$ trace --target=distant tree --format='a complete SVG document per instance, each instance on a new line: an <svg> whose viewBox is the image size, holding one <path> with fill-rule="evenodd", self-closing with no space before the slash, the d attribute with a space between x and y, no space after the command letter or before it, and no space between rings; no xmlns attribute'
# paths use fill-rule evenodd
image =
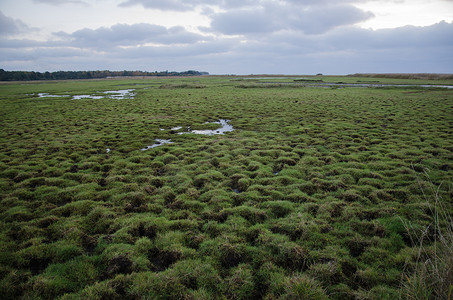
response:
<svg viewBox="0 0 453 300"><path fill-rule="evenodd" d="M168 70L159 72L129 71L126 70L122 71L111 71L107 70L99 71L68 71L46 72L42 73L38 72L12 71L5 71L4 69L0 69L0 81L13 81L36 80L54 80L77 79L84 79L101 78L125 76L185 76L204 75L208 75L208 72L201 72L193 70L190 70L182 72L168 71Z"/></svg>

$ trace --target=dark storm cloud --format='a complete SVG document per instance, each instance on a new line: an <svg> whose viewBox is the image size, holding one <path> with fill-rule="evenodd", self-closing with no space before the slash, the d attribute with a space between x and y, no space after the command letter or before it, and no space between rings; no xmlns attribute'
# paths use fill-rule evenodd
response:
<svg viewBox="0 0 453 300"><path fill-rule="evenodd" d="M20 20L15 19L5 16L0 10L0 36L4 36L16 34L26 32L33 30Z"/></svg>
<svg viewBox="0 0 453 300"><path fill-rule="evenodd" d="M198 41L208 39L204 36L186 31L183 27L175 27L167 28L163 26L150 24L141 23L132 25L124 24L117 24L107 28L103 27L96 29L82 29L70 34L63 32L54 33L55 35L70 41L73 46L93 48L106 48L114 46L136 46L148 43L171 44L181 44L194 43Z"/></svg>

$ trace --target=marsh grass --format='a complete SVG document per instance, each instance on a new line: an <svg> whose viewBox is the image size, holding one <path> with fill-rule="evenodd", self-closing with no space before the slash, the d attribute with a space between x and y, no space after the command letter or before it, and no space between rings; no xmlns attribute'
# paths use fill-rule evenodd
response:
<svg viewBox="0 0 453 300"><path fill-rule="evenodd" d="M425 176L428 183L428 187L420 185L419 187L426 201L427 206L433 219L428 225L420 227L408 222L403 222L408 233L412 243L417 251L414 254L414 262L410 264L402 279L401 296L406 299L451 299L453 292L453 223L450 199L440 190L441 186L434 185L430 180L429 173L425 172ZM451 186L448 187L451 194Z"/></svg>
<svg viewBox="0 0 453 300"><path fill-rule="evenodd" d="M425 73L414 73L410 74L406 73L391 73L385 74L359 74L349 75L352 76L359 77L380 78L404 79L413 79L434 80L438 80L453 79L453 75L449 74L445 74Z"/></svg>
<svg viewBox="0 0 453 300"><path fill-rule="evenodd" d="M427 260L432 264L435 257L444 257L448 224L442 210L424 200L433 184L443 209L451 215L451 207L446 206L452 194L444 183L453 180L451 126L452 90L442 90L353 88L333 89L310 87L294 88L285 83L296 78L279 79L278 87L264 88L261 79L233 81L231 77L204 77L32 83L0 85L0 248L0 292L3 298L118 299L160 298L173 299L284 299L305 298L356 299L393 299L402 292L400 278L409 288L408 281L431 284L422 290L435 294L434 267L421 268ZM137 96L129 99L103 99L37 98L37 93L78 95L133 87ZM188 128L215 129L221 119L228 120L235 130L222 135L177 134ZM139 150L155 143L156 139L171 139L172 143L143 151ZM354 82L363 79L354 77L320 78L320 80ZM446 277L445 268L438 258L437 273ZM411 81L383 78L376 80L394 83ZM430 179L417 180L428 167Z"/></svg>

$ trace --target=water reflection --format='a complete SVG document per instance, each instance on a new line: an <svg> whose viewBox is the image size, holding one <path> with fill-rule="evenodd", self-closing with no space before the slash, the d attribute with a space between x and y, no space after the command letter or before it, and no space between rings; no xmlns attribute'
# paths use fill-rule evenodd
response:
<svg viewBox="0 0 453 300"><path fill-rule="evenodd" d="M122 99L131 98L135 96L135 93L133 93L134 89L127 89L123 90L111 91L106 91L102 93L110 95L108 97L108 98L115 99Z"/></svg>
<svg viewBox="0 0 453 300"><path fill-rule="evenodd" d="M189 133L207 135L214 135L223 134L227 132L230 132L234 130L233 126L229 124L229 120L221 119L216 122L207 122L204 124L218 124L222 127L214 130L190 130L190 127L188 127L186 132L178 132L178 134L187 134ZM149 150L166 144L170 144L175 143L170 140L161 139L155 139L155 144L147 146L139 150L144 151ZM176 131L181 129L184 127L179 126L171 128L172 131ZM111 152L111 148L107 148L106 150L107 154ZM164 131L166 129L160 128L161 131Z"/></svg>
<svg viewBox="0 0 453 300"><path fill-rule="evenodd" d="M104 96L100 96L88 95L76 95L72 97L73 100L88 99L100 99L104 98Z"/></svg>
<svg viewBox="0 0 453 300"><path fill-rule="evenodd" d="M37 94L39 98L52 98L65 97L69 97L69 95L54 95L47 93L39 93Z"/></svg>
<svg viewBox="0 0 453 300"><path fill-rule="evenodd" d="M155 139L156 143L152 145L144 147L145 148L140 149L141 151L145 151L153 148L167 144L172 144L171 140L169 139L170 140L159 139Z"/></svg>
<svg viewBox="0 0 453 300"><path fill-rule="evenodd" d="M105 98L122 100L123 99L130 99L134 97L135 96L134 89L127 89L123 90L116 90L100 92L98 92L104 95L90 95L86 94L82 95L76 95L72 96L72 100L89 99L101 99ZM51 98L66 97L70 97L70 95L54 95L47 93L39 93L37 94L39 98Z"/></svg>
<svg viewBox="0 0 453 300"><path fill-rule="evenodd" d="M181 132L177 134L185 134L189 133L207 135L212 135L223 134L227 132L231 132L235 130L234 129L232 125L228 124L229 120L221 119L217 122L207 122L204 124L217 124L221 125L221 127L217 129L213 130L192 130L185 132Z"/></svg>

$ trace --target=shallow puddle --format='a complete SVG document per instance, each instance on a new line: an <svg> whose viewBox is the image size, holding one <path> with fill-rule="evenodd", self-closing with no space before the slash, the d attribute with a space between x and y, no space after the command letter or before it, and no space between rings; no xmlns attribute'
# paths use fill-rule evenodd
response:
<svg viewBox="0 0 453 300"><path fill-rule="evenodd" d="M105 98L122 100L123 99L130 99L134 97L135 96L134 89L127 89L123 90L116 90L100 92L98 92L105 95L87 95L89 94L81 95L76 95L72 96L72 100L89 99L101 99ZM66 97L70 97L70 95L54 95L47 93L39 93L37 94L39 98L49 98Z"/></svg>
<svg viewBox="0 0 453 300"><path fill-rule="evenodd" d="M244 78L232 79L237 81L246 80L264 80L281 79L292 79L292 77L246 77ZM293 79L298 79L296 78L295 78Z"/></svg>
<svg viewBox="0 0 453 300"><path fill-rule="evenodd" d="M39 93L37 94L39 98L52 98L65 97L69 97L69 95L54 95L47 93Z"/></svg>
<svg viewBox="0 0 453 300"><path fill-rule="evenodd" d="M104 94L108 94L109 95L108 98L115 99L126 99L131 98L135 96L134 89L126 89L126 90L108 91L103 92Z"/></svg>
<svg viewBox="0 0 453 300"><path fill-rule="evenodd" d="M442 88L453 89L453 86L443 85L419 85L420 87L431 88L429 87Z"/></svg>
<svg viewBox="0 0 453 300"><path fill-rule="evenodd" d="M155 139L156 143L152 145L144 147L145 148L140 149L141 151L145 151L153 148L167 144L172 144L171 140L169 139L170 140L159 139Z"/></svg>
<svg viewBox="0 0 453 300"><path fill-rule="evenodd" d="M73 100L88 99L100 99L104 98L104 96L100 96L88 95L76 95L72 97Z"/></svg>
<svg viewBox="0 0 453 300"><path fill-rule="evenodd" d="M233 125L228 124L229 120L220 119L218 122L207 122L204 124L218 124L222 126L218 129L212 130L190 130L190 127L186 127L188 131L182 132L178 132L178 134L186 134L191 133L195 134L210 135L225 134L223 133L234 131ZM160 139L155 139L156 143L152 145L147 146L139 150L144 151L149 150L166 144L170 144L175 143L170 140ZM184 128L181 126L169 128L173 131L178 131ZM107 148L106 151L107 154L111 152L111 148ZM161 131L165 131L167 129L160 128Z"/></svg>
<svg viewBox="0 0 453 300"><path fill-rule="evenodd" d="M217 129L213 130L192 130L185 132L181 132L177 134L185 134L189 133L207 135L212 135L223 134L227 132L231 132L235 130L234 129L232 125L228 124L229 120L220 119L218 122L207 122L204 124L217 124L221 125L221 127Z"/></svg>

